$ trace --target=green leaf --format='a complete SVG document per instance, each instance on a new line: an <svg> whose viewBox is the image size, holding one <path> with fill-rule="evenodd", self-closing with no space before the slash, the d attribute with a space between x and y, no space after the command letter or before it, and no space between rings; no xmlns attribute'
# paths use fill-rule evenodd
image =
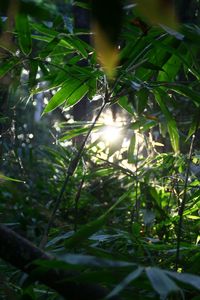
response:
<svg viewBox="0 0 200 300"><path fill-rule="evenodd" d="M88 85L87 85L79 80L74 78L70 78L65 81L61 87L61 89L51 98L44 111L42 115L46 113L50 112L56 108L61 105L66 101L67 101L67 105L71 106L78 102L88 91L89 89Z"/></svg>
<svg viewBox="0 0 200 300"><path fill-rule="evenodd" d="M91 125L88 125L80 128L69 130L68 132L64 133L63 132L64 136L58 140L62 141L60 142L67 140L68 140L77 136L82 135L87 133ZM102 127L104 126L102 125L96 125L94 129L93 128L93 132L97 130Z"/></svg>
<svg viewBox="0 0 200 300"><path fill-rule="evenodd" d="M53 38L59 34L59 32L54 30L53 28L50 28L44 25L45 24L35 23L30 23L31 27L35 30L43 34L52 38Z"/></svg>
<svg viewBox="0 0 200 300"><path fill-rule="evenodd" d="M88 92L89 88L87 84L80 82L80 84L79 88L78 88L68 97L67 102L67 106L71 106L75 104L84 97L87 92Z"/></svg>
<svg viewBox="0 0 200 300"><path fill-rule="evenodd" d="M189 86L178 84L168 83L166 83L162 86L168 87L172 90L175 91L180 94L189 98L196 104L199 106L200 102L200 93L196 91L195 90L190 88Z"/></svg>
<svg viewBox="0 0 200 300"><path fill-rule="evenodd" d="M60 242L73 235L73 231L70 231L61 235L57 236L49 241L46 246L47 247L53 246L54 245Z"/></svg>
<svg viewBox="0 0 200 300"><path fill-rule="evenodd" d="M50 112L56 108L64 103L68 98L80 85L80 81L75 79L67 79L63 84L58 92L51 98L44 111L43 114L46 113Z"/></svg>
<svg viewBox="0 0 200 300"><path fill-rule="evenodd" d="M179 58L177 56L173 55L167 60L163 67L163 71L159 72L159 74L157 78L158 81L172 81L172 83L175 79L181 66L181 62Z"/></svg>
<svg viewBox="0 0 200 300"><path fill-rule="evenodd" d="M42 73L46 76L48 76L49 72L49 71L46 65L44 65L46 64L40 61L38 61L38 64L41 69Z"/></svg>
<svg viewBox="0 0 200 300"><path fill-rule="evenodd" d="M134 154L135 150L136 140L135 134L134 133L132 137L131 137L129 146L128 151L128 163L133 163L134 161Z"/></svg>
<svg viewBox="0 0 200 300"><path fill-rule="evenodd" d="M159 71L163 71L162 67L161 67L150 62L146 62L140 67L147 69Z"/></svg>
<svg viewBox="0 0 200 300"><path fill-rule="evenodd" d="M128 267L135 266L135 263L124 261L120 261L108 259L105 259L94 256L89 255L77 254L65 254L58 257L65 262L69 264L78 265L85 265L99 267Z"/></svg>
<svg viewBox="0 0 200 300"><path fill-rule="evenodd" d="M140 236L141 226L139 223L135 222L134 222L131 227L132 233L134 237L139 237Z"/></svg>
<svg viewBox="0 0 200 300"><path fill-rule="evenodd" d="M199 120L199 115L200 117L199 108L195 113L193 117L193 119L191 123L190 121L190 126L189 131L186 139L186 143L192 135L195 134L196 130L197 130L197 126L200 127L198 126Z"/></svg>
<svg viewBox="0 0 200 300"><path fill-rule="evenodd" d="M28 19L27 15L23 14L18 14L16 17L16 28L18 35L18 39L20 47L22 51L25 55L29 55L31 52L32 48L32 44L30 31Z"/></svg>
<svg viewBox="0 0 200 300"><path fill-rule="evenodd" d="M88 56L88 53L87 53L85 45L86 46L87 46L86 42L84 45L84 42L75 37L74 36L72 40L71 38L71 43L78 52L85 58L89 57Z"/></svg>
<svg viewBox="0 0 200 300"><path fill-rule="evenodd" d="M119 283L106 297L106 299L109 299L117 295L129 284L140 276L144 269L143 267L138 267L137 269L132 272Z"/></svg>
<svg viewBox="0 0 200 300"><path fill-rule="evenodd" d="M0 181L10 181L24 183L24 181L17 179L16 179L9 177L6 176L1 173L0 174Z"/></svg>
<svg viewBox="0 0 200 300"><path fill-rule="evenodd" d="M132 123L130 123L129 128L133 130L137 130L138 129L143 132L147 131L149 129L152 127L156 126L157 125L157 121L153 120L150 120L144 117L140 117L140 119L139 120Z"/></svg>
<svg viewBox="0 0 200 300"><path fill-rule="evenodd" d="M102 268L106 267L109 268L109 267L114 268L133 267L137 264L130 262L117 260L107 259L102 258L90 255L76 254L66 254L62 255L59 255L56 260L50 260L52 261L46 260L37 260L33 263L36 265L48 268L65 269L74 269L74 267L81 268L86 265L87 266Z"/></svg>
<svg viewBox="0 0 200 300"><path fill-rule="evenodd" d="M150 267L146 268L146 273L155 291L159 294L162 299L165 299L166 296L173 292L180 292L180 288L176 285L174 281L173 281L166 275L164 271L158 268L154 267Z"/></svg>
<svg viewBox="0 0 200 300"><path fill-rule="evenodd" d="M140 89L137 93L136 91L137 100L138 98L137 105L137 110L139 114L141 114L147 106L148 98L149 94L149 90L145 88Z"/></svg>
<svg viewBox="0 0 200 300"><path fill-rule="evenodd" d="M128 102L128 98L127 96L123 96L122 98L121 96L118 102L120 106L132 115L134 114L132 105Z"/></svg>
<svg viewBox="0 0 200 300"><path fill-rule="evenodd" d="M79 1L74 1L74 4L72 5L77 6L85 9L89 9L90 7L91 6L87 3L86 3Z"/></svg>
<svg viewBox="0 0 200 300"><path fill-rule="evenodd" d="M15 58L12 58L8 60L4 63L0 65L0 78L2 77L8 72L16 65L19 63L19 59Z"/></svg>
<svg viewBox="0 0 200 300"><path fill-rule="evenodd" d="M162 28L168 33L173 36L177 39L179 40L183 40L184 39L184 35L177 31L169 27L162 24L160 24L161 28Z"/></svg>
<svg viewBox="0 0 200 300"><path fill-rule="evenodd" d="M53 51L60 41L60 40L57 36L51 40L47 45L39 54L40 58L45 58Z"/></svg>
<svg viewBox="0 0 200 300"><path fill-rule="evenodd" d="M62 34L54 30L43 25L39 24L32 23L31 26L37 31L45 35L43 36L33 35L32 37L35 39L41 40L49 43L43 53L43 50L42 53L42 57L45 57L45 52L49 52L49 54L52 50L53 45L56 46L59 42L59 46L61 46L74 51L79 52L82 57L87 58L88 54L87 50L92 51L92 47L91 47L86 43L80 39L76 36L72 36L71 34Z"/></svg>
<svg viewBox="0 0 200 300"><path fill-rule="evenodd" d="M171 40L174 41L174 46L172 43L171 45L168 43L161 43L157 40L152 41L156 47L157 46L159 48L164 49L169 53L173 54L179 58L181 62L185 65L192 74L198 79L200 78L199 72L195 70L192 64L186 60L184 54L183 56L180 50L178 52L177 50L180 45L180 41L178 40L173 40L175 39ZM158 54L159 56L159 53Z"/></svg>
<svg viewBox="0 0 200 300"><path fill-rule="evenodd" d="M113 173L113 170L110 168L102 168L98 170L97 170L91 174L94 174L92 175L99 178L102 177L109 176L110 174L110 177Z"/></svg>
<svg viewBox="0 0 200 300"><path fill-rule="evenodd" d="M65 247L68 248L74 247L78 245L100 229L105 223L109 215L114 209L117 206L127 198L131 191L131 188L130 190L122 195L115 204L110 207L106 212L95 220L90 222L82 227L79 231L75 233L72 237L65 241Z"/></svg>
<svg viewBox="0 0 200 300"><path fill-rule="evenodd" d="M38 70L38 61L34 60L30 60L30 64L29 79L29 87L32 88L36 85L37 80L36 78Z"/></svg>
<svg viewBox="0 0 200 300"><path fill-rule="evenodd" d="M200 276L192 275L194 274L182 273L178 273L170 271L165 271L166 274L169 275L175 279L184 283L187 284L191 285L197 289L200 290Z"/></svg>
<svg viewBox="0 0 200 300"><path fill-rule="evenodd" d="M166 105L165 102L170 102L170 97L161 89L157 89L153 91L155 95L155 98L161 109L167 121L167 125L170 138L173 149L176 153L179 152L179 135L176 123Z"/></svg>
<svg viewBox="0 0 200 300"><path fill-rule="evenodd" d="M106 221L106 216L104 215L102 216L101 216L95 220L90 222L84 226L70 238L66 240L64 244L66 248L69 248L74 247L79 244L85 240L90 236L97 231L103 226Z"/></svg>

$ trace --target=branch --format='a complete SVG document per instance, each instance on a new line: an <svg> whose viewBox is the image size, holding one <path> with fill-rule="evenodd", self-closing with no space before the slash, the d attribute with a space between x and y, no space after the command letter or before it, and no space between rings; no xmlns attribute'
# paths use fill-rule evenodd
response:
<svg viewBox="0 0 200 300"><path fill-rule="evenodd" d="M86 300L91 299L96 300L104 298L108 293L108 291L96 284L84 283L76 283L76 277L80 274L75 271L66 271L54 269L49 269L43 272L37 272L37 267L34 263L34 261L39 259L46 260L51 260L56 258L51 255L46 253L35 246L30 242L16 233L12 230L1 224L0 225L0 257L4 260L11 264L15 267L30 275L34 281L39 281L57 292L66 299L71 300ZM114 300L120 300L116 297L111 299Z"/></svg>

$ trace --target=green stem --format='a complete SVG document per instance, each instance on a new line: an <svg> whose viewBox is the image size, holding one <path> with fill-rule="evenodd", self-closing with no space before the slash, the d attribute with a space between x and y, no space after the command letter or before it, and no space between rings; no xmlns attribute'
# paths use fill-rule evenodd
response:
<svg viewBox="0 0 200 300"><path fill-rule="evenodd" d="M190 148L188 156L188 160L187 165L186 174L183 193L183 198L179 208L179 219L177 237L177 243L176 256L176 260L175 269L177 272L179 263L180 257L180 246L181 238L183 223L183 215L187 198L187 191L190 168L190 165L192 158L193 149L195 137L195 134L194 134L191 141Z"/></svg>

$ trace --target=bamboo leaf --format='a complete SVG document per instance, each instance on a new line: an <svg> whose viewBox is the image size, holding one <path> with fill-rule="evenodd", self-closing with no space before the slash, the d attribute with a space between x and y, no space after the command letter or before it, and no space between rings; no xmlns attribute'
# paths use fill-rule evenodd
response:
<svg viewBox="0 0 200 300"><path fill-rule="evenodd" d="M161 89L156 89L155 91L154 89L155 98L161 109L167 121L167 125L171 143L173 149L176 153L179 152L179 135L176 123L171 114L165 103L167 100L169 103L170 99L169 96Z"/></svg>
<svg viewBox="0 0 200 300"><path fill-rule="evenodd" d="M4 63L0 65L0 78L4 76L7 73L18 63L19 63L19 60L16 58L12 58L8 60Z"/></svg>
<svg viewBox="0 0 200 300"><path fill-rule="evenodd" d="M87 92L88 92L89 88L87 84L80 82L80 86L68 97L67 102L67 106L71 106L75 104L84 97Z"/></svg>
<svg viewBox="0 0 200 300"><path fill-rule="evenodd" d="M25 55L29 55L31 52L32 48L32 44L30 31L28 19L27 15L23 14L18 14L16 17L16 28L18 35L18 39L20 47L22 51Z"/></svg>
<svg viewBox="0 0 200 300"><path fill-rule="evenodd" d="M87 133L91 125L87 126L85 126L80 128L69 130L69 131L64 133L64 134L65 135L58 140L63 141L71 139L77 136L82 135ZM102 125L96 125L94 129L93 128L93 132L97 130L102 127L104 126Z"/></svg>
<svg viewBox="0 0 200 300"><path fill-rule="evenodd" d="M126 286L139 277L142 273L144 269L143 267L138 267L137 269L132 272L127 276L108 294L106 298L109 299L115 296L121 292Z"/></svg>
<svg viewBox="0 0 200 300"><path fill-rule="evenodd" d="M136 143L136 138L134 133L133 136L131 138L128 150L128 163L133 163L134 161L134 155Z"/></svg>
<svg viewBox="0 0 200 300"><path fill-rule="evenodd" d="M200 93L192 89L188 86L180 84L166 83L164 83L163 86L167 87L176 92L191 99L195 104L199 106L200 102Z"/></svg>
<svg viewBox="0 0 200 300"><path fill-rule="evenodd" d="M146 273L155 291L159 294L162 299L165 299L166 296L173 292L180 292L180 291L179 287L175 284L175 282L170 279L165 273L164 271L158 268L154 267L149 267L147 268L146 269Z"/></svg>
<svg viewBox="0 0 200 300"><path fill-rule="evenodd" d="M178 273L169 271L165 271L166 274L169 275L175 279L184 283L187 284L191 285L197 289L200 290L200 276L192 275L194 274L182 273Z"/></svg>
<svg viewBox="0 0 200 300"><path fill-rule="evenodd" d="M0 174L0 182L5 181L10 181L24 183L24 181L17 179L9 177L6 176L1 173Z"/></svg>
<svg viewBox="0 0 200 300"><path fill-rule="evenodd" d="M51 98L44 111L43 114L53 111L56 108L61 105L66 101L67 101L67 105L71 106L78 102L88 91L89 89L88 85L87 85L79 80L74 78L72 79L70 78L65 81L61 87L61 89Z"/></svg>
<svg viewBox="0 0 200 300"><path fill-rule="evenodd" d="M60 41L60 40L57 36L51 40L47 45L39 54L39 55L41 58L45 58L53 51Z"/></svg>
<svg viewBox="0 0 200 300"><path fill-rule="evenodd" d="M68 248L74 247L77 245L78 245L100 229L105 223L109 215L114 209L117 206L127 198L131 191L129 189L129 191L123 194L114 205L111 206L105 213L95 220L90 222L84 226L70 238L69 239L65 241L65 247Z"/></svg>

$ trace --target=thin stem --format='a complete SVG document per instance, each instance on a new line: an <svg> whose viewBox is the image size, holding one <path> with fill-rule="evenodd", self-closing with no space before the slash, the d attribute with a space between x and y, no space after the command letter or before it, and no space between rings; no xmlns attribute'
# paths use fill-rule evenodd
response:
<svg viewBox="0 0 200 300"><path fill-rule="evenodd" d="M190 165L192 158L193 149L195 137L195 134L194 134L191 141L190 148L188 156L188 160L187 165L186 174L183 193L183 198L179 208L179 220L177 236L177 242L176 257L176 261L175 270L177 271L179 263L180 257L180 247L181 237L183 222L183 215L187 198L187 191L190 168Z"/></svg>
<svg viewBox="0 0 200 300"><path fill-rule="evenodd" d="M139 222L139 210L140 204L138 198L138 162L139 148L139 144L137 143L136 153L135 170L135 200L136 198L135 203L135 208L133 205L131 216L131 226L134 220L134 210L135 212L135 216L136 222Z"/></svg>
<svg viewBox="0 0 200 300"><path fill-rule="evenodd" d="M75 218L74 225L74 229L75 233L77 231L78 219L78 205L81 193L85 178L85 175L83 175L83 177L81 181L77 192L75 198Z"/></svg>
<svg viewBox="0 0 200 300"><path fill-rule="evenodd" d="M136 221L139 222L139 215L140 203L138 197L138 162L139 148L139 144L137 144L136 160L135 164L135 168L136 184L135 188L136 190Z"/></svg>
<svg viewBox="0 0 200 300"><path fill-rule="evenodd" d="M96 117L88 131L88 132L79 149L76 155L72 161L71 159L71 161L68 168L66 177L62 186L51 215L50 217L47 225L42 239L40 243L40 248L44 247L47 241L49 232L55 217L57 211L59 207L62 200L62 198L68 184L69 180L73 175L76 169L81 158L86 144L88 139L98 120L108 101L105 96L105 101L101 107Z"/></svg>

